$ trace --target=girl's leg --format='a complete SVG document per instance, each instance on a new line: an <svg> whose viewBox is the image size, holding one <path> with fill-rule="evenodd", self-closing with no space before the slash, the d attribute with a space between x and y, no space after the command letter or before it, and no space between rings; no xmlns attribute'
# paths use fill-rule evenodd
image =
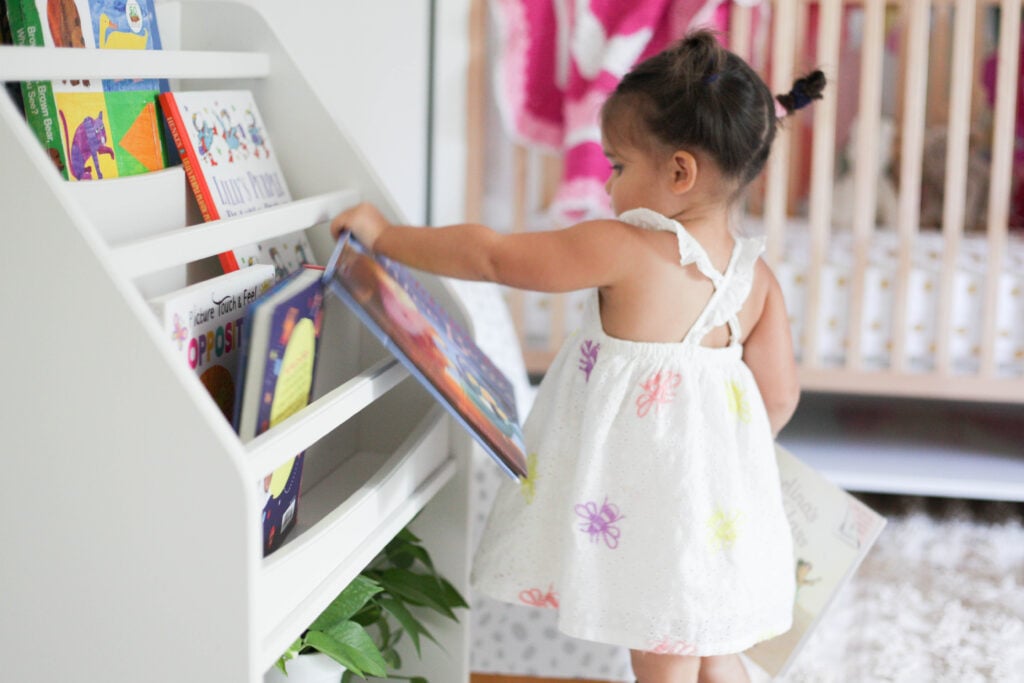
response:
<svg viewBox="0 0 1024 683"><path fill-rule="evenodd" d="M633 671L639 683L696 683L701 662L700 657L678 655L660 654L635 650L631 650L631 658Z"/></svg>
<svg viewBox="0 0 1024 683"><path fill-rule="evenodd" d="M701 658L698 683L751 683L745 667L737 654L705 657Z"/></svg>

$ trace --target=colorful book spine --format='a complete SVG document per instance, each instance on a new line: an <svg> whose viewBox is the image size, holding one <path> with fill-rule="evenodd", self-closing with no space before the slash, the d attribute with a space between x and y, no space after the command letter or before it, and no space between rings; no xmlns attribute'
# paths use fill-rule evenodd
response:
<svg viewBox="0 0 1024 683"><path fill-rule="evenodd" d="M311 399L323 317L323 268L309 266L290 274L254 303L247 312L242 351L243 384L239 385L234 424L241 440L247 442L303 409ZM305 453L299 454L265 476L262 485L262 519L264 554L268 554L279 547L296 522Z"/></svg>

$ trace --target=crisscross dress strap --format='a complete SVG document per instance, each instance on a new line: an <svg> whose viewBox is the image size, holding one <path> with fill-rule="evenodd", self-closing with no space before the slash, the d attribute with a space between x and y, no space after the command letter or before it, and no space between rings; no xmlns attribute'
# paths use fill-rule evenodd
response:
<svg viewBox="0 0 1024 683"><path fill-rule="evenodd" d="M764 250L764 238L747 238L735 237L735 244L728 264L724 273L711 275L705 272L697 260L698 269L711 280L715 290L699 316L683 340L684 345L698 345L710 331L724 324L728 325L730 333L730 346L739 345L742 334L738 313L749 295L752 286L754 269L757 259ZM686 233L697 249L707 258L706 253L696 240ZM713 268L708 260L708 267Z"/></svg>
<svg viewBox="0 0 1024 683"><path fill-rule="evenodd" d="M752 286L754 266L758 257L764 251L764 238L736 238L732 254L724 274L715 268L703 247L679 222L646 208L636 208L619 215L620 220L645 229L674 232L677 237L681 266L695 264L700 272L712 282L714 291L701 313L683 339L683 344L698 346L709 331L727 323L730 329L731 345L738 345L741 338L741 330L737 315L750 292Z"/></svg>

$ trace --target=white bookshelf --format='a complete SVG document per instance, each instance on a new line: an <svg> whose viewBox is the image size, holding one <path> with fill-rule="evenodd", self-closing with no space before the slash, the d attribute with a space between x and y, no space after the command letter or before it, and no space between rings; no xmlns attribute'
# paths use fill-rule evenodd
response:
<svg viewBox="0 0 1024 683"><path fill-rule="evenodd" d="M6 681L259 681L276 658L395 533L422 511L417 527L442 571L467 595L470 441L341 304L328 296L313 404L250 443L242 444L195 376L178 362L145 299L217 273L216 254L231 246L306 228L318 260L325 263L332 246L325 222L337 211L365 198L396 211L378 179L335 123L258 10L241 3L194 1L159 3L162 53L0 47L0 81L75 77L168 77L176 89L248 89L254 92L295 201L258 215L201 224L180 168L110 181L69 183L61 179L8 97L0 97L0 216L3 238L3 426L0 433L7 486L0 505L0 648ZM301 449L307 449L298 525L279 551L262 557L257 481ZM423 666L407 657L409 668L444 683L468 681L468 636L464 620L434 627L446 651L425 645ZM460 304L440 281L422 276L434 296L469 327Z"/></svg>

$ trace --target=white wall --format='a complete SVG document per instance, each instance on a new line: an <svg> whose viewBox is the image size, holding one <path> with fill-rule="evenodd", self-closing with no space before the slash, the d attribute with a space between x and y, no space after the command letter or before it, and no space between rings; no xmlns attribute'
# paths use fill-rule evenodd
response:
<svg viewBox="0 0 1024 683"><path fill-rule="evenodd" d="M285 3L280 0L244 0L260 9L279 32L280 38L342 126L352 137L410 222L426 221L427 111L430 1L426 0L389 0L380 3L361 0L305 0ZM433 191L433 216L435 224L462 220L465 202L465 78L468 55L468 22L469 0L437 0L436 95Z"/></svg>

